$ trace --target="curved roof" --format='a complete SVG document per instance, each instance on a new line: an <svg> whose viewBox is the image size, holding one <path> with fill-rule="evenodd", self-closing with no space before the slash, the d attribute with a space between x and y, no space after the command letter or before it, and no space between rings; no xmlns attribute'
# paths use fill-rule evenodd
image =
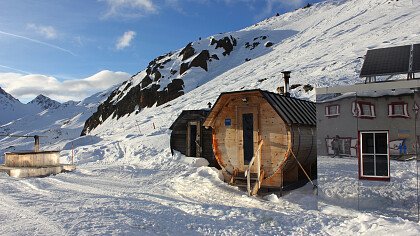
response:
<svg viewBox="0 0 420 236"><path fill-rule="evenodd" d="M250 90L229 92L222 93L219 97L211 110L209 115L204 123L204 126L212 126L214 120L219 112L223 107L228 100L227 98L231 95L244 94L261 94L264 99L269 103L276 112L284 121L286 123L290 125L294 124L316 126L316 107L314 102L304 100L286 96L279 94L267 91L258 89L254 90Z"/></svg>

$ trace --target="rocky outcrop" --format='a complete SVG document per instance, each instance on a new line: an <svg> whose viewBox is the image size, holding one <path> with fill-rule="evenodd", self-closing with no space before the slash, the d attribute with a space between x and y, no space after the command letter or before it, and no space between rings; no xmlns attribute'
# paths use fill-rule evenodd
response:
<svg viewBox="0 0 420 236"><path fill-rule="evenodd" d="M194 55L195 54L195 50L192 46L192 45L191 41L184 49L182 49L179 55L182 56L182 61L184 61L188 59Z"/></svg>
<svg viewBox="0 0 420 236"><path fill-rule="evenodd" d="M193 67L201 68L205 71L209 71L209 62L213 60L220 60L220 51L210 53L212 50L221 48L223 56L228 56L234 49L237 44L237 40L231 36L227 36L220 39L211 38L209 50L202 50L198 52L194 47L194 43L189 43L181 50L177 54L169 53L158 57L151 61L145 70L134 75L131 80L125 82L108 97L106 101L99 105L98 109L86 122L81 135L85 135L110 118L114 119L118 119L123 116L131 114L142 109L154 106L160 106L184 94L184 82L180 77ZM143 76L139 79L140 74ZM165 84L163 88L161 84Z"/></svg>
<svg viewBox="0 0 420 236"><path fill-rule="evenodd" d="M183 79L173 79L164 89L159 85L159 81L164 77L159 70L167 63L171 61L169 58L161 62L163 59L172 55L171 53L158 57L149 63L148 67L145 69L146 74L137 85L133 86L132 80L126 81L120 87L121 89L117 89L113 91L106 101L99 105L97 111L86 121L83 129L81 135L85 135L109 118L117 119L128 114L129 115L135 111L156 105L159 106L184 94L183 88L184 84ZM137 73L134 77L140 75Z"/></svg>
<svg viewBox="0 0 420 236"><path fill-rule="evenodd" d="M227 36L216 41L216 39L215 38L211 38L210 46L211 45L216 45L215 49L222 48L224 49L224 52L222 54L225 56L230 54L233 50L234 46L238 45L237 44L237 40L233 37L231 36L227 37Z"/></svg>

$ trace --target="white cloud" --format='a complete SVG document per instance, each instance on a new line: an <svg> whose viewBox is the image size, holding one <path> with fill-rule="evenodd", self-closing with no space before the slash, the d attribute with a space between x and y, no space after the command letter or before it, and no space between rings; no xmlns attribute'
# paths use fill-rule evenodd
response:
<svg viewBox="0 0 420 236"><path fill-rule="evenodd" d="M22 101L26 102L31 100L39 94L43 94L51 98L62 102L70 100L74 100L78 101L96 93L105 90L112 86L122 82L130 78L130 74L123 72L115 72L107 70L103 70L89 77L81 79L60 81L54 77L45 75L35 74L24 75L19 73L0 73L0 86L6 91Z"/></svg>
<svg viewBox="0 0 420 236"><path fill-rule="evenodd" d="M106 14L105 12L105 17L115 17L134 18L144 16L144 15L157 13L157 6L150 0L98 0L106 3L108 7Z"/></svg>
<svg viewBox="0 0 420 236"><path fill-rule="evenodd" d="M119 38L118 39L115 46L116 48L116 49L120 50L125 48L129 46L130 46L131 42L134 38L136 34L134 31L127 31Z"/></svg>
<svg viewBox="0 0 420 236"><path fill-rule="evenodd" d="M54 27L50 26L38 25L31 23L27 25L27 28L33 30L37 33L43 36L44 38L49 39L56 39L58 36L57 30Z"/></svg>

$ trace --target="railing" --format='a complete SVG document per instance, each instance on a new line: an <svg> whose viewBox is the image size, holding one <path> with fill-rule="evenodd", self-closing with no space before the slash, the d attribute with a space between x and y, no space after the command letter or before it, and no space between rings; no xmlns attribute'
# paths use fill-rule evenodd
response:
<svg viewBox="0 0 420 236"><path fill-rule="evenodd" d="M253 157L249 163L248 168L245 172L245 177L247 177L247 187L248 195L251 195L251 183L250 185L251 172L250 172L254 162L256 162L257 168L257 178L258 190L261 186L260 187L261 181L260 182L261 169L261 159L260 150L263 144L263 140L260 140L258 147Z"/></svg>

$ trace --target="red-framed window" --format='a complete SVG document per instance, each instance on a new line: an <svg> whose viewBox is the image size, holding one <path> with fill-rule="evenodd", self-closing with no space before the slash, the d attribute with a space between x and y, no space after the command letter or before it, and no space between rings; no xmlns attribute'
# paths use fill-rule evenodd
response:
<svg viewBox="0 0 420 236"><path fill-rule="evenodd" d="M376 117L375 106L375 105L369 102L361 101L356 101L352 103L352 108L353 116L360 117L358 118L363 118L372 119Z"/></svg>
<svg viewBox="0 0 420 236"><path fill-rule="evenodd" d="M340 106L336 104L332 105L329 105L325 107L325 116L328 117L334 117L339 116L340 112Z"/></svg>
<svg viewBox="0 0 420 236"><path fill-rule="evenodd" d="M399 118L397 117L404 118L409 118L408 108L408 104L404 102L396 102L388 104L388 116L395 118L393 117Z"/></svg>
<svg viewBox="0 0 420 236"><path fill-rule="evenodd" d="M359 133L359 140L360 144L359 155L359 179L390 181L390 167L389 144L389 138L388 131L364 131Z"/></svg>

